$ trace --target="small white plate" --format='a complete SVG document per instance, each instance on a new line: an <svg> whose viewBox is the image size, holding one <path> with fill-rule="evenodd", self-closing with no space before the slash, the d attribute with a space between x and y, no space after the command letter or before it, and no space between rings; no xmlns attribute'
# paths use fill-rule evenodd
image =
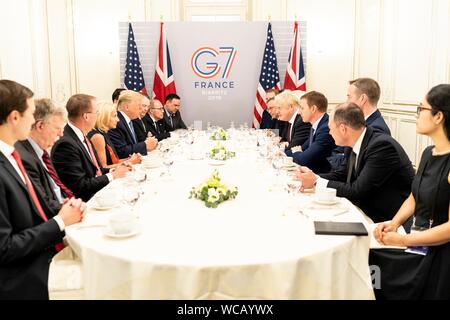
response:
<svg viewBox="0 0 450 320"><path fill-rule="evenodd" d="M283 164L283 166L281 167L286 168L291 168L296 166L296 163L291 163L293 164Z"/></svg>
<svg viewBox="0 0 450 320"><path fill-rule="evenodd" d="M318 204L325 205L332 205L336 204L340 202L340 199L338 198L334 198L336 199L328 201L320 200L316 199L318 198L313 197L312 201Z"/></svg>
<svg viewBox="0 0 450 320"><path fill-rule="evenodd" d="M89 207L91 209L100 211L104 211L112 209L119 207L120 203L119 202L111 206L105 206L103 207L96 203Z"/></svg>
<svg viewBox="0 0 450 320"><path fill-rule="evenodd" d="M112 231L110 227L106 227L103 234L108 237L115 238L126 238L131 237L138 234L140 231L138 227L135 227L131 232L124 234L117 234Z"/></svg>

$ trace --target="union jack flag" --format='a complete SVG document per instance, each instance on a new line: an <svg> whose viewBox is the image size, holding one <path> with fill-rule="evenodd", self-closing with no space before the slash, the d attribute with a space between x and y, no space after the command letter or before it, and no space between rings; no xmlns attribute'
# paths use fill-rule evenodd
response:
<svg viewBox="0 0 450 320"><path fill-rule="evenodd" d="M137 47L134 36L134 34L131 23L129 23L129 29L127 47L127 53L125 71L124 84L127 89L135 91L140 92L146 93L147 92L143 75Z"/></svg>
<svg viewBox="0 0 450 320"><path fill-rule="evenodd" d="M299 23L295 22L294 29L294 38L289 57L285 77L284 85L284 89L306 91L306 82L303 61L302 53L300 43L300 34L298 28L298 24Z"/></svg>
<svg viewBox="0 0 450 320"><path fill-rule="evenodd" d="M266 101L266 90L272 89L279 90L280 86L280 82L276 56L275 46L273 41L272 28L271 23L269 22L267 31L267 35L265 48L263 56L261 71L257 89L255 102L253 111L254 115L252 127L259 129L262 118L263 111L267 108Z"/></svg>
<svg viewBox="0 0 450 320"><path fill-rule="evenodd" d="M160 36L156 66L153 87L153 98L160 100L164 105L166 96L172 93L176 93L176 89L171 63L169 49L167 41L166 34L163 22L161 22L160 27Z"/></svg>

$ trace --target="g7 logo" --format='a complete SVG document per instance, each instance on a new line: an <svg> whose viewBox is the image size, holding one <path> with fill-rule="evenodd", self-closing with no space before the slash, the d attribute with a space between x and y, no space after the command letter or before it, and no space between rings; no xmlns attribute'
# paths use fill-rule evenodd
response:
<svg viewBox="0 0 450 320"><path fill-rule="evenodd" d="M207 79L212 78L219 74L222 68L217 61L220 54L228 54L228 58L226 62L225 67L221 76L223 78L228 78L230 71L234 61L236 55L236 51L234 47L219 47L219 51L211 47L202 47L195 51L191 59L191 65L192 69L197 76ZM213 61L206 59L206 63L198 60L203 56L210 56L214 57Z"/></svg>

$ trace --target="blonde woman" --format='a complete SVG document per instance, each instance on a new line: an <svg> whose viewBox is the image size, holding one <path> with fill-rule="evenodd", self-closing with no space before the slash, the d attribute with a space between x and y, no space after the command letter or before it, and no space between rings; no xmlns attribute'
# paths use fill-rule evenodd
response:
<svg viewBox="0 0 450 320"><path fill-rule="evenodd" d="M116 128L117 124L119 120L117 116L117 106L109 102L98 102L99 111L94 129L88 133L88 136L91 140L93 145L96 150L101 166L105 168L111 168L126 160L132 164L136 164L141 162L141 156L138 154L134 154L128 158L124 159L119 159L116 151L107 134L110 129Z"/></svg>

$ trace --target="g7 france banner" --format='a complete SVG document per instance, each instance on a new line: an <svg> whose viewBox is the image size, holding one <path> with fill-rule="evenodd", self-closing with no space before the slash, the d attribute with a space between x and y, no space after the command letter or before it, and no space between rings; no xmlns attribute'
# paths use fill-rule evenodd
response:
<svg viewBox="0 0 450 320"><path fill-rule="evenodd" d="M166 22L167 40L170 51L170 59L177 90L177 94L181 97L181 107L180 111L185 122L188 126L195 121L203 121L203 129L207 122L228 128L232 121L238 126L245 123L250 127L253 120L253 110L255 94L259 79L267 32L267 22ZM140 22L132 23L135 31L135 38L141 59L146 85L151 88L155 67L157 48L157 42L159 35L159 22ZM280 74L284 74L287 62L293 34L293 22L272 22L275 46ZM126 46L123 46L127 35L123 30L127 27L127 23L121 23L119 27L121 64L121 74L123 74Z"/></svg>

